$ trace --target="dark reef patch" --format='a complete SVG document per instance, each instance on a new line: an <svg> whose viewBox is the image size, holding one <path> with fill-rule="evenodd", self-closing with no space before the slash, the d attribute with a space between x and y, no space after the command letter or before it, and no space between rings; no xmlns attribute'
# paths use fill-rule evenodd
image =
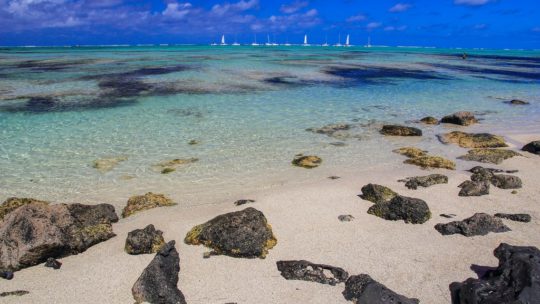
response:
<svg viewBox="0 0 540 304"><path fill-rule="evenodd" d="M479 74L483 75L487 74L496 75L526 79L537 81L540 79L540 71L529 71L517 70L503 69L485 68L477 66L467 65L457 65L441 63L430 63L429 66L437 68L441 68L456 71L474 74Z"/></svg>

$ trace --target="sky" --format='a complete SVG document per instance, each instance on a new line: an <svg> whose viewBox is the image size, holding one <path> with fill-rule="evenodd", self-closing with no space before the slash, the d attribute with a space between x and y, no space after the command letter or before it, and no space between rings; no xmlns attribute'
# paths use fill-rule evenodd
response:
<svg viewBox="0 0 540 304"><path fill-rule="evenodd" d="M198 1L152 0L0 0L0 45L94 45L117 44L207 44L220 41L221 35L226 35L228 42L252 43L255 38L260 42L266 42L268 35L273 43L302 43L304 35L308 35L310 43L337 43L340 36L343 44L346 34L350 35L352 44L362 45L366 43L369 35L373 45L456 47L509 48L540 49L540 0L376 0L288 0L282 1L260 0L204 0Z"/></svg>

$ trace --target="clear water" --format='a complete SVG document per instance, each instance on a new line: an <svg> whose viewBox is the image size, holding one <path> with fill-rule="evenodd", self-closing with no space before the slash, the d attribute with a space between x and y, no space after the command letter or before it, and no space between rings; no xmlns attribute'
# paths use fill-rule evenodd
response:
<svg viewBox="0 0 540 304"><path fill-rule="evenodd" d="M502 51L381 48L263 47L232 47L179 46L175 47L66 48L17 48L0 50L0 199L12 196L28 196L62 202L98 200L123 197L148 191L174 193L181 197L184 204L199 204L208 199L236 193L247 193L266 187L343 171L366 172L390 164L400 165L390 151L396 146L415 145L443 154L454 148L442 147L433 136L448 128L443 126L430 127L420 126L427 135L419 139L384 139L376 130L384 123L405 123L428 115L438 117L460 110L478 111L483 123L472 130L507 132L540 133L540 51ZM320 127L333 123L351 123L353 137L342 140L306 131L309 127ZM325 162L319 169L307 170L292 167L290 162L297 153L320 155ZM164 175L152 166L169 159L198 157L198 162L178 167L176 172ZM92 167L93 161L101 157L128 157L106 174ZM516 98L530 101L528 106L511 106L502 102ZM347 145L340 147L329 144L340 141ZM463 51L470 55L466 61L461 58ZM199 145L188 145L190 140L200 141Z"/></svg>

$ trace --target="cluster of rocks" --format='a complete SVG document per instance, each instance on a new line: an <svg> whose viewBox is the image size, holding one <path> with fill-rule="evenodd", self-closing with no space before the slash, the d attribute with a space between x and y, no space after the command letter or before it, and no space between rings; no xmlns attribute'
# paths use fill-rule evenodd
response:
<svg viewBox="0 0 540 304"><path fill-rule="evenodd" d="M425 124L434 125L441 123L454 124L456 125L467 126L474 124L478 122L473 113L471 112L461 111L463 112L457 112L443 117L440 121L436 118L431 116L423 117L425 118L420 119L420 122Z"/></svg>
<svg viewBox="0 0 540 304"><path fill-rule="evenodd" d="M431 217L431 213L426 202L420 199L402 196L384 186L373 184L368 184L361 188L362 193L360 197L375 203L368 209L368 213L382 218L388 220L402 220L406 223L421 224L427 222Z"/></svg>
<svg viewBox="0 0 540 304"><path fill-rule="evenodd" d="M447 223L440 223L434 226L436 230L443 235L461 234L467 237L481 235L485 235L491 232L500 233L510 231L510 228L503 224L502 220L500 219L484 213L477 213L472 216L462 221L455 221Z"/></svg>
<svg viewBox="0 0 540 304"><path fill-rule="evenodd" d="M459 185L461 189L458 195L461 196L480 196L489 194L490 184L501 189L518 189L522 187L522 182L520 178L516 176L504 174L494 174L501 172L501 170L490 168L485 168L480 166L476 166L469 170L469 171L473 173L470 180L466 181Z"/></svg>
<svg viewBox="0 0 540 304"><path fill-rule="evenodd" d="M401 295L391 290L384 285L374 280L369 275L364 274L349 276L348 272L341 268L322 264L317 264L303 260L293 260L291 261L277 261L277 267L283 277L288 280L300 280L328 284L334 286L341 283L345 283L345 288L342 293L345 299L354 303L361 304L361 303L380 304L388 303L389 304L418 304L419 300Z"/></svg>
<svg viewBox="0 0 540 304"><path fill-rule="evenodd" d="M409 158L404 161L405 164L410 164L418 166L422 168L442 168L451 170L455 170L456 164L452 161L442 157L438 156L429 155L426 151L413 147L403 147L392 151L394 152L403 155Z"/></svg>

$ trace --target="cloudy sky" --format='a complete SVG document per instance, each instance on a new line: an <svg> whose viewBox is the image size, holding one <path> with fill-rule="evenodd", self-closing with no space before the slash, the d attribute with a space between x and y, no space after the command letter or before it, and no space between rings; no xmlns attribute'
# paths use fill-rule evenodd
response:
<svg viewBox="0 0 540 304"><path fill-rule="evenodd" d="M107 44L186 43L210 43L219 40L220 35L225 34L230 42L236 39L243 43L251 43L256 34L259 42L264 42L268 36L278 42L300 43L304 34L308 34L312 43L323 43L327 36L329 44L337 42L339 34L350 34L352 43L365 44L369 35L373 44L396 45L414 45L450 47L527 48L540 49L540 0L417 0L405 1L383 0L294 0L277 1L263 0L195 0L189 1L161 0L0 0L0 45L52 45Z"/></svg>

